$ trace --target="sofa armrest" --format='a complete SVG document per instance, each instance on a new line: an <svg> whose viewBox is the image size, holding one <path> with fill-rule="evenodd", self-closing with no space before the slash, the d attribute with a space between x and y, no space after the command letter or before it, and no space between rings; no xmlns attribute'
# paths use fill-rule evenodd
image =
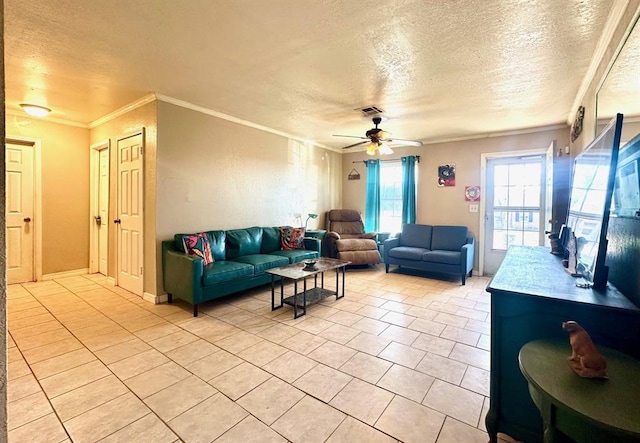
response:
<svg viewBox="0 0 640 443"><path fill-rule="evenodd" d="M384 241L384 252L383 250L384 258L384 263L389 263L388 258L389 251L393 248L399 246L400 240L400 235L396 236L398 237L390 238Z"/></svg>
<svg viewBox="0 0 640 443"><path fill-rule="evenodd" d="M322 256L321 255L321 240L317 238L308 237L304 237L303 240L304 244L304 248L307 250L315 251L318 253L318 257Z"/></svg>
<svg viewBox="0 0 640 443"><path fill-rule="evenodd" d="M163 247L163 282L164 290L169 294L194 304L199 303L202 297L202 288L203 262L202 258L189 255L181 252L173 251Z"/></svg>
<svg viewBox="0 0 640 443"><path fill-rule="evenodd" d="M465 274L468 274L473 268L475 249L475 238L472 236L468 236L467 240L467 244L463 245L462 250L462 263L465 267Z"/></svg>

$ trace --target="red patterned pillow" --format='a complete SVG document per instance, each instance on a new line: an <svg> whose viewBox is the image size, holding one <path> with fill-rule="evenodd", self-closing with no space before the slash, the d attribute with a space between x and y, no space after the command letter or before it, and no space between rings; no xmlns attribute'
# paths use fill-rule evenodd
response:
<svg viewBox="0 0 640 443"><path fill-rule="evenodd" d="M304 244L303 239L305 232L305 228L296 228L285 226L280 227L281 237L281 249L283 250L304 249Z"/></svg>
<svg viewBox="0 0 640 443"><path fill-rule="evenodd" d="M214 262L208 236L204 232L198 234L183 236L183 245L186 252L190 255L202 258L203 260L203 265L207 265Z"/></svg>

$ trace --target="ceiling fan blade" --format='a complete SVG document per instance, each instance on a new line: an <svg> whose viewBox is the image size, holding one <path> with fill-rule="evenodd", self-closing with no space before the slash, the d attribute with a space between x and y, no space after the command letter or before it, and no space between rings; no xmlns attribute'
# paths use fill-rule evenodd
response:
<svg viewBox="0 0 640 443"><path fill-rule="evenodd" d="M350 145L347 146L342 148L342 149L346 149L354 147L365 144L369 143L368 139L367 141L364 141L360 142Z"/></svg>
<svg viewBox="0 0 640 443"><path fill-rule="evenodd" d="M421 146L424 144L420 141L414 140L408 140L393 138L395 139L384 139L383 141L387 143L391 143L396 144L407 146Z"/></svg>
<svg viewBox="0 0 640 443"><path fill-rule="evenodd" d="M356 138L366 140L368 140L368 137L357 136L347 135L338 135L334 134L333 136L346 137L352 138Z"/></svg>

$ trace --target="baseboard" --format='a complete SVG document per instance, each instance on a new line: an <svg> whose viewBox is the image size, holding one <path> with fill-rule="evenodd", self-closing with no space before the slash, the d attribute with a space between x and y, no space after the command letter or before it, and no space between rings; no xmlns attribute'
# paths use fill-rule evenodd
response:
<svg viewBox="0 0 640 443"><path fill-rule="evenodd" d="M107 277L107 283L113 286L116 286L116 282L114 277Z"/></svg>
<svg viewBox="0 0 640 443"><path fill-rule="evenodd" d="M89 274L89 268L84 268L75 270L59 272L55 273L45 274L41 277L43 281L48 280L53 280L53 279L85 275Z"/></svg>
<svg viewBox="0 0 640 443"><path fill-rule="evenodd" d="M161 295L155 295L150 293L144 292L142 298L146 301L150 302L154 304L158 304L163 303L168 301L168 299L167 294Z"/></svg>

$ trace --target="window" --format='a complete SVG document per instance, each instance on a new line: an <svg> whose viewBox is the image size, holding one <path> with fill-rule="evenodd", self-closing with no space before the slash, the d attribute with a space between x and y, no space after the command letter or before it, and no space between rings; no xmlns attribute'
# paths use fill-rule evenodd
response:
<svg viewBox="0 0 640 443"><path fill-rule="evenodd" d="M396 233L401 231L402 221L402 166L400 162L390 161L380 162L380 211L379 222L380 232L387 232Z"/></svg>

